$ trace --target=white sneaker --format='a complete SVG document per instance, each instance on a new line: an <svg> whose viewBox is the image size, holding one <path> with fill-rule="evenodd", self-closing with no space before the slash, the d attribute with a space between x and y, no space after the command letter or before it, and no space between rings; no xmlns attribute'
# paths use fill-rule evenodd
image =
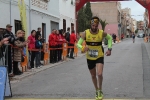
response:
<svg viewBox="0 0 150 100"><path fill-rule="evenodd" d="M34 68L31 68L31 71L34 72Z"/></svg>

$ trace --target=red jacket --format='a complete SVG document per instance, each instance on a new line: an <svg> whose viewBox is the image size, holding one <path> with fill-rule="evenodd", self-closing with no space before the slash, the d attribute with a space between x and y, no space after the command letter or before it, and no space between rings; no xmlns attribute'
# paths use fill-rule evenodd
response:
<svg viewBox="0 0 150 100"><path fill-rule="evenodd" d="M67 42L64 36L61 36L61 37L63 41L63 43Z"/></svg>
<svg viewBox="0 0 150 100"><path fill-rule="evenodd" d="M76 38L76 37L75 33L71 33L70 38L70 44L75 44Z"/></svg>
<svg viewBox="0 0 150 100"><path fill-rule="evenodd" d="M57 42L57 44L61 45L63 43L62 36L59 34L57 34L56 36L57 40L56 38Z"/></svg>
<svg viewBox="0 0 150 100"><path fill-rule="evenodd" d="M28 46L29 49L35 49L35 36L30 35L28 38L29 41Z"/></svg>
<svg viewBox="0 0 150 100"><path fill-rule="evenodd" d="M48 39L49 43L49 46L56 46L57 45L57 41L56 34L52 33L49 35L49 41Z"/></svg>

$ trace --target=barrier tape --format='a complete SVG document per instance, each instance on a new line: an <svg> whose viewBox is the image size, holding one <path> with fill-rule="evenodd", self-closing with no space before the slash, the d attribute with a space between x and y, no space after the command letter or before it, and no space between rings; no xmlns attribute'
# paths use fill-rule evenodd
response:
<svg viewBox="0 0 150 100"><path fill-rule="evenodd" d="M66 46L68 47L56 48L48 48L48 50L58 50L66 48L66 49L70 48L74 48L74 46ZM44 49L30 49L28 48L29 51L44 51ZM13 48L22 50L23 49L12 45L11 44L12 48Z"/></svg>

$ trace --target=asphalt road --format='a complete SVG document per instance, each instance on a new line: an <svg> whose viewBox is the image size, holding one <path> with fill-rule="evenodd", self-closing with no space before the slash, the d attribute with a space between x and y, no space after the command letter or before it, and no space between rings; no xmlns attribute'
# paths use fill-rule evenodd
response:
<svg viewBox="0 0 150 100"><path fill-rule="evenodd" d="M146 49L145 44L142 39L139 39L137 37L135 43L132 43L132 39L125 40L120 43L113 46L112 55L109 57L105 57L104 76L103 86L103 90L105 98L122 98L120 99L126 98L130 99L135 98L149 98L150 96L150 70L149 57ZM16 83L12 83L12 88L13 98L66 98L71 99L69 98L90 99L94 99L95 93L94 86L93 86L90 74L88 70L86 60L84 55L83 57L70 61L54 67L48 69L26 78ZM107 48L105 48L106 52Z"/></svg>

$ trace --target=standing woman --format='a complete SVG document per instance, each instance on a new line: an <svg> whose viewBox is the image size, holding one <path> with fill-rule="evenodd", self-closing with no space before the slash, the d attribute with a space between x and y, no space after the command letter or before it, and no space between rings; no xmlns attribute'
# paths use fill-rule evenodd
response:
<svg viewBox="0 0 150 100"><path fill-rule="evenodd" d="M37 31L33 30L32 29L31 34L28 38L28 43L29 41L28 45L28 49L35 49L35 38L36 32ZM29 55L31 59L30 61L30 65L31 69L34 69L34 58L35 60L36 51L33 51L29 50Z"/></svg>
<svg viewBox="0 0 150 100"><path fill-rule="evenodd" d="M56 33L57 46L57 48L60 48L58 49L57 50L57 61L59 62L61 59L61 50L62 46L61 45L61 41L62 41L60 33L61 33L61 30L57 30Z"/></svg>
<svg viewBox="0 0 150 100"><path fill-rule="evenodd" d="M14 75L20 75L23 73L19 70L18 66L18 62L21 62L21 58L23 53L22 51L24 46L26 46L27 42L26 42L22 40L23 36L23 34L21 30L18 30L16 34L17 39L14 43L14 46L18 48L14 48L14 54L13 67L13 71Z"/></svg>

